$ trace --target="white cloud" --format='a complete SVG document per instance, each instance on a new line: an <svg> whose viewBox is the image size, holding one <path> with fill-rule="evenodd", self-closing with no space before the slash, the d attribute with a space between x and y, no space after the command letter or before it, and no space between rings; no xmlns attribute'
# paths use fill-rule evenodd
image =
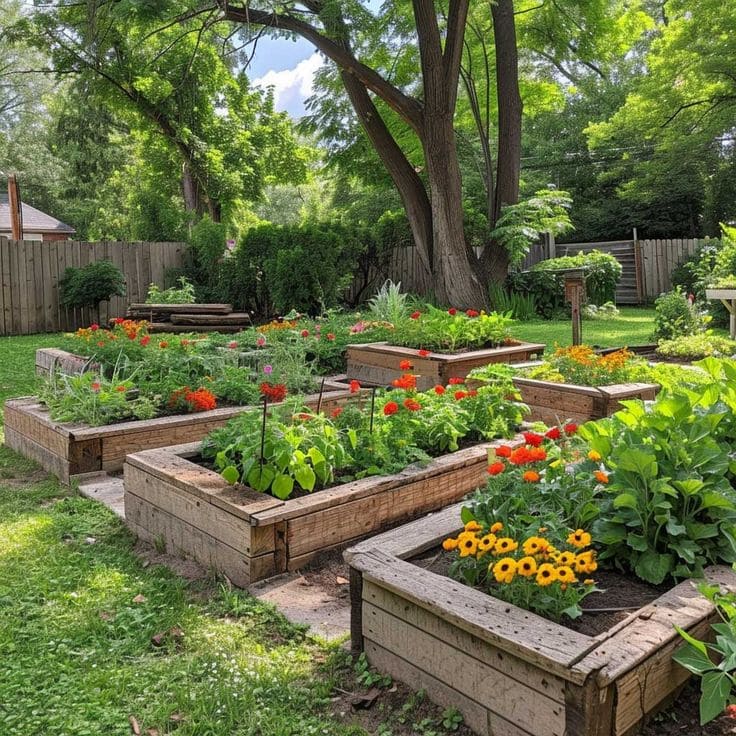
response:
<svg viewBox="0 0 736 736"><path fill-rule="evenodd" d="M254 80L252 84L265 88L270 86L274 87L274 101L276 109L280 111L286 111L297 117L304 114L304 100L313 93L314 75L323 62L320 54L314 53L308 58L300 62L292 69L278 71L270 70L260 78Z"/></svg>

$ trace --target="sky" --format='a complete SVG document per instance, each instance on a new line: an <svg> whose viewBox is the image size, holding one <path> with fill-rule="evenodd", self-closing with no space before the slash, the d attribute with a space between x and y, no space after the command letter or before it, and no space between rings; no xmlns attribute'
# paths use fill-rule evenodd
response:
<svg viewBox="0 0 736 736"><path fill-rule="evenodd" d="M293 118L300 118L305 112L304 101L312 94L314 74L324 61L324 57L319 54L311 43L300 38L295 41L282 38L270 38L265 36L260 39L254 56L247 71L252 83L262 87L273 86L276 110L288 112ZM368 0L367 6L377 12L383 0Z"/></svg>

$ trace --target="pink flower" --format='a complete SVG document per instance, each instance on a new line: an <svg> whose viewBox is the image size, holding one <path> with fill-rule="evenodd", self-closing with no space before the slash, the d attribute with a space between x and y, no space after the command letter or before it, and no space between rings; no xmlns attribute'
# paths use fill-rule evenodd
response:
<svg viewBox="0 0 736 736"><path fill-rule="evenodd" d="M96 323L94 323L90 325L90 330L92 331L96 331L99 329L99 325Z"/></svg>
<svg viewBox="0 0 736 736"><path fill-rule="evenodd" d="M228 341L227 347L231 349L235 349L238 348L238 342L234 340L229 342Z"/></svg>
<svg viewBox="0 0 736 736"><path fill-rule="evenodd" d="M263 335L259 335L256 340L256 345L259 347L264 347L266 343L266 339Z"/></svg>
<svg viewBox="0 0 736 736"><path fill-rule="evenodd" d="M273 371L273 369L272 365L268 364L267 364L263 366L263 372L267 375L271 375Z"/></svg>
<svg viewBox="0 0 736 736"><path fill-rule="evenodd" d="M365 326L362 322L358 322L349 329L352 334L359 333L363 332L365 330Z"/></svg>
<svg viewBox="0 0 736 736"><path fill-rule="evenodd" d="M300 334L304 338L308 337L310 333L309 332L307 329L303 329Z"/></svg>

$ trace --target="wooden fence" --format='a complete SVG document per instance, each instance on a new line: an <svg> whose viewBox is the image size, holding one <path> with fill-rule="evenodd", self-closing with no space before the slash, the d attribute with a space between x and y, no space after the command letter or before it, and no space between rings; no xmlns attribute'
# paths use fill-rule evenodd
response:
<svg viewBox="0 0 736 736"><path fill-rule="evenodd" d="M97 320L104 324L111 317L124 315L128 302L144 302L150 282L163 287L165 271L171 268L180 268L184 262L185 244L173 242L153 243L54 241L15 241L0 237L0 335L30 334L44 332L71 331ZM59 305L59 282L68 266L79 267L101 260L110 260L124 273L126 281L126 297L113 297L110 303L102 303L99 315L88 310L68 310Z"/></svg>

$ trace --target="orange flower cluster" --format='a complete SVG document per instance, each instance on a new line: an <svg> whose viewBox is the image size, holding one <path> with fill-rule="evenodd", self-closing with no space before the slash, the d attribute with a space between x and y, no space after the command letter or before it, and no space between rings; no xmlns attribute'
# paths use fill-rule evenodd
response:
<svg viewBox="0 0 736 736"><path fill-rule="evenodd" d="M287 394L287 387L283 384L272 384L268 382L261 383L259 388L261 395L264 399L273 403L278 403L283 401Z"/></svg>
<svg viewBox="0 0 736 736"><path fill-rule="evenodd" d="M415 389L417 384L416 380L417 376L409 373L404 373L401 377L392 381L392 385L397 388L407 390L411 390Z"/></svg>
<svg viewBox="0 0 736 736"><path fill-rule="evenodd" d="M175 408L183 403L189 411L196 412L212 410L216 408L217 404L216 398L212 392L204 388L200 388L193 390L186 386L172 392L169 402L169 408Z"/></svg>
<svg viewBox="0 0 736 736"><path fill-rule="evenodd" d="M297 325L297 321L293 321L285 320L281 321L277 320L272 320L271 322L261 325L256 328L257 332L261 333L265 333L276 330L294 329Z"/></svg>

